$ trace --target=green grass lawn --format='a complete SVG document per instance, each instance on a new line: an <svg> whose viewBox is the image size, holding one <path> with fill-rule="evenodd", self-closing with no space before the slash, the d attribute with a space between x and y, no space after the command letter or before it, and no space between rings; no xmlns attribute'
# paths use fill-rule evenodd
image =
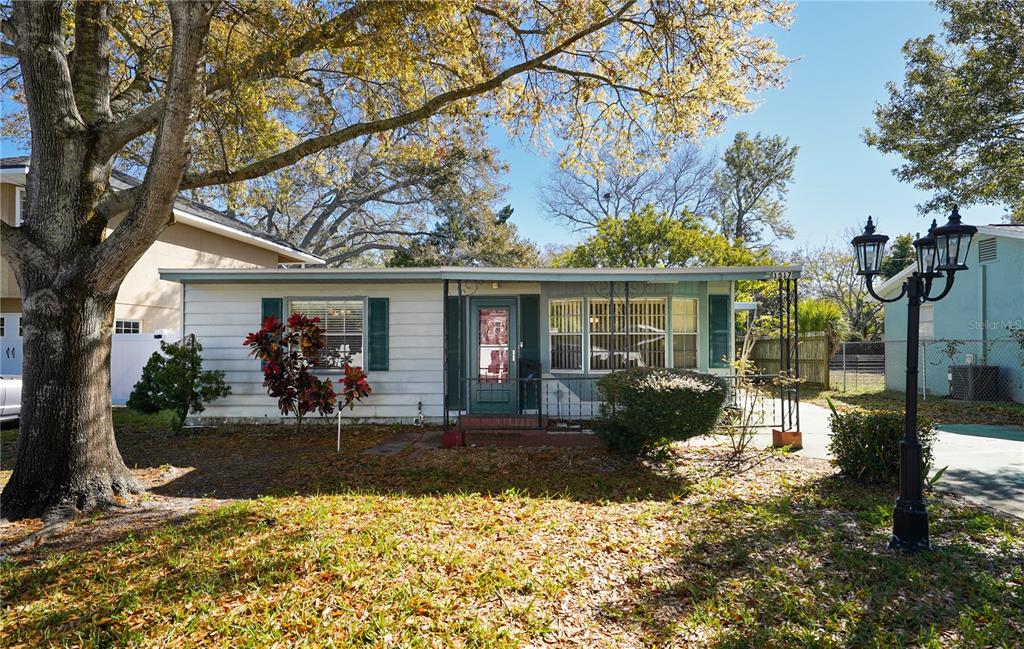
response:
<svg viewBox="0 0 1024 649"><path fill-rule="evenodd" d="M964 424L1001 424L1024 426L1024 405L1012 402L968 402L952 400L939 397L930 397L918 400L919 415L937 423ZM845 391L831 390L821 390L814 386L808 385L801 388L801 399L827 407L826 398L831 399L838 409L844 407L872 409L888 409L903 410L905 402L905 393L869 388Z"/></svg>
<svg viewBox="0 0 1024 649"><path fill-rule="evenodd" d="M545 644L594 647L665 646L765 647L1020 646L1024 641L1024 523L941 498L931 506L934 552L909 558L886 551L893 489L858 486L838 478L824 462L780 454L753 455L737 466L716 449L681 449L673 465L656 470L594 449L508 449L418 450L387 458L360 453L394 431L377 427L346 430L343 453L335 453L333 431L302 433L223 429L214 434L179 436L120 432L122 454L153 486L146 504L222 499L177 522L136 521L115 539L100 536L117 521L109 516L85 518L51 545L5 561L0 568L0 646L231 646L304 645L438 647L498 647Z"/></svg>

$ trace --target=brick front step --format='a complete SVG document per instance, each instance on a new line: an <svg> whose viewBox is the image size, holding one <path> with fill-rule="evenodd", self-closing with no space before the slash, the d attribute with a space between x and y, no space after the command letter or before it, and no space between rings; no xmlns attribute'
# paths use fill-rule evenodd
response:
<svg viewBox="0 0 1024 649"><path fill-rule="evenodd" d="M548 421L546 416L542 416L538 419L537 415L461 415L458 420L458 427L464 430L519 430L523 429L544 431L547 427Z"/></svg>
<svg viewBox="0 0 1024 649"><path fill-rule="evenodd" d="M596 435L575 433L561 434L553 434L538 430L506 429L491 429L483 430L464 430L466 446L521 447L537 447L542 446L592 448L600 448L605 446Z"/></svg>

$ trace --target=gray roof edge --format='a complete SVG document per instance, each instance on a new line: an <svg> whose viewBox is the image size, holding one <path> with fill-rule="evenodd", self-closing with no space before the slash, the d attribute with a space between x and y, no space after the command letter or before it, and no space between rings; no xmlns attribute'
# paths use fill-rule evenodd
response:
<svg viewBox="0 0 1024 649"><path fill-rule="evenodd" d="M437 281L446 280L583 282L604 281L725 281L775 279L781 276L798 278L802 270L800 265L764 266L642 269L626 268L609 269L593 268L514 268L480 267L376 268L358 269L312 268L257 269L159 269L161 279L191 283L244 282L262 283L303 281L322 282L343 282L400 280L411 281Z"/></svg>

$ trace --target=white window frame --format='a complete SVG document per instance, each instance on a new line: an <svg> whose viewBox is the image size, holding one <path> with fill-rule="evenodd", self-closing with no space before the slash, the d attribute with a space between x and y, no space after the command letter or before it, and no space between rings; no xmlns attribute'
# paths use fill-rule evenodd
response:
<svg viewBox="0 0 1024 649"><path fill-rule="evenodd" d="M548 336L548 362L550 371L567 374L583 374L587 372L589 348L587 339L588 335L588 328L587 324L589 316L588 306L585 299L581 296L579 297L557 298L549 299L547 312L548 316L547 322ZM580 341L580 367L576 369L555 368L553 362L554 349L552 342L555 336L578 336ZM577 302L580 306L580 332L564 332L552 333L551 326L552 306L558 303Z"/></svg>
<svg viewBox="0 0 1024 649"><path fill-rule="evenodd" d="M140 320L122 319L116 319L114 326L114 333L120 335L138 335L142 333ZM128 328L137 328L137 331L118 331L119 325L132 325Z"/></svg>
<svg viewBox="0 0 1024 649"><path fill-rule="evenodd" d="M700 343L701 341L701 300L695 296L670 296L670 302L669 315L670 319L668 328L671 341L670 342L669 356L672 368L694 370L700 371L701 355ZM675 313L673 307L675 301L689 301L694 302L696 326L694 332L675 332ZM688 367L677 367L675 364L675 336L693 336L696 342L695 355L695 365Z"/></svg>
<svg viewBox="0 0 1024 649"><path fill-rule="evenodd" d="M925 340L934 340L935 336L934 304L923 304L920 308L919 316L918 333L920 339Z"/></svg>
<svg viewBox="0 0 1024 649"><path fill-rule="evenodd" d="M610 303L611 299L600 297L587 297L585 305L585 316L587 321L585 347L587 374L607 374L619 370L607 369L592 369L592 339L595 334L590 324L591 313L590 306L592 302L605 303ZM670 305L666 296L660 297L642 297L630 298L629 303L648 302L660 302L665 310L665 336L663 368L671 368L670 323ZM624 296L615 298L614 302L623 304L627 301ZM611 332L599 332L595 335L611 335ZM614 335L625 334L617 331Z"/></svg>
<svg viewBox="0 0 1024 649"><path fill-rule="evenodd" d="M24 196L25 188L21 186L15 186L15 198L14 221L15 227L20 227L22 223L22 203Z"/></svg>
<svg viewBox="0 0 1024 649"><path fill-rule="evenodd" d="M364 367L367 355L368 303L367 296L353 296L290 296L285 298L286 311L283 315L285 323L295 311L293 305L296 302L359 302L362 306L361 330L360 335L363 360L359 365ZM325 365L314 368L317 373L343 373L344 369L339 366L330 366Z"/></svg>

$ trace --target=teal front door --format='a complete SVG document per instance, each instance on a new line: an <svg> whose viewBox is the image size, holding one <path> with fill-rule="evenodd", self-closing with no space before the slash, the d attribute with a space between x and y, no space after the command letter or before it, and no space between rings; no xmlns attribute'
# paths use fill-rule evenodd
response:
<svg viewBox="0 0 1024 649"><path fill-rule="evenodd" d="M518 412L517 379L518 375L517 358L519 341L517 327L517 303L515 298L472 298L470 304L470 359L469 412L474 413L494 413L513 414Z"/></svg>

